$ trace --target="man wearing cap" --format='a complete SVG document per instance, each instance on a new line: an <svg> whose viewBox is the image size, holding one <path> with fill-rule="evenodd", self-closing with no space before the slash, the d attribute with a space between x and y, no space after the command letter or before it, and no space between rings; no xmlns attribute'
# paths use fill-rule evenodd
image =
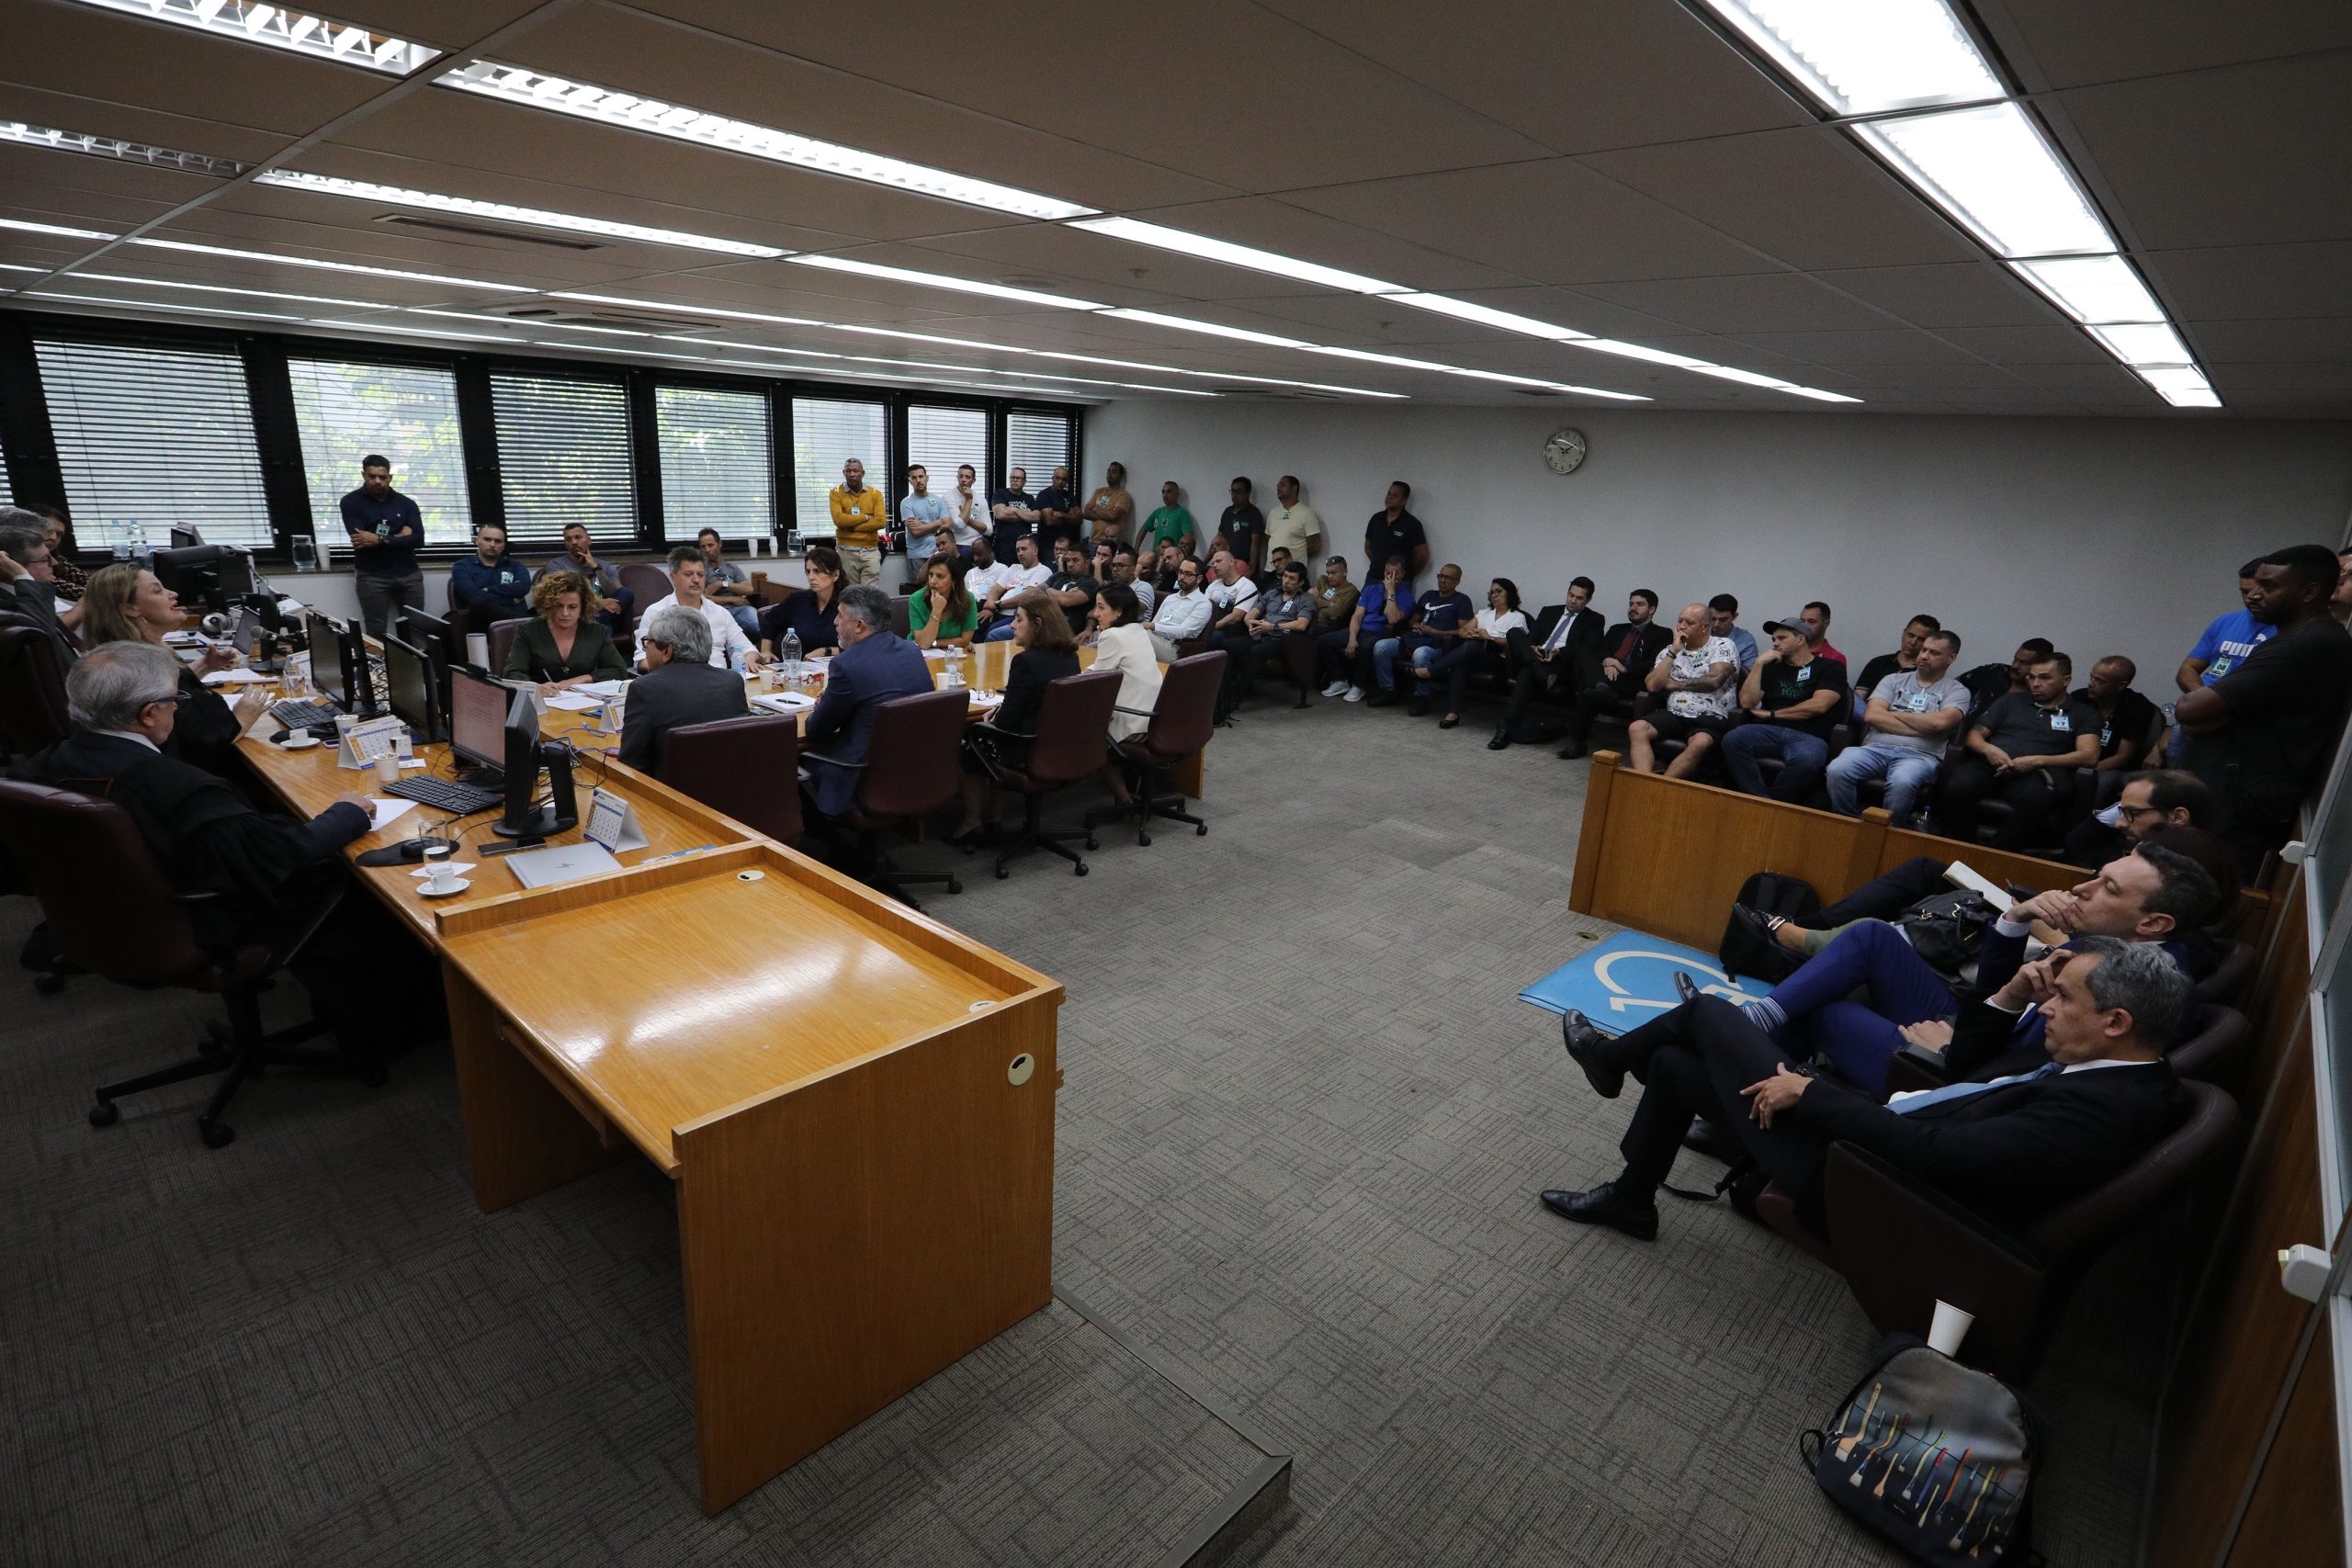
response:
<svg viewBox="0 0 2352 1568"><path fill-rule="evenodd" d="M1829 759L1828 739L1849 700L1849 684L1844 662L1815 654L1809 645L1811 629L1800 615L1763 623L1772 647L1759 656L1741 684L1740 705L1749 717L1726 734L1719 747L1734 784L1744 793L1795 803L1804 803L1822 779ZM1783 771L1768 793L1758 761L1767 756L1780 758Z"/></svg>

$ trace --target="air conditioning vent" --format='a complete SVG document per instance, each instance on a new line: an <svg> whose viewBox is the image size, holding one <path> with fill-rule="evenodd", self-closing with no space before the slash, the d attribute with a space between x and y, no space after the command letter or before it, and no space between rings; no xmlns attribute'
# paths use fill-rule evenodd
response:
<svg viewBox="0 0 2352 1568"><path fill-rule="evenodd" d="M391 213L379 215L372 220L379 224L422 229L511 243L582 252L605 248L601 243L543 235L441 219Z"/></svg>
<svg viewBox="0 0 2352 1568"><path fill-rule="evenodd" d="M1308 389L1273 389L1258 386L1225 386L1213 389L1216 395L1263 400L1273 400L1332 402L1342 400L1340 395Z"/></svg>
<svg viewBox="0 0 2352 1568"><path fill-rule="evenodd" d="M1516 395L1535 399L1555 399L1562 395L1554 390L1540 389L1512 389Z"/></svg>
<svg viewBox="0 0 2352 1568"><path fill-rule="evenodd" d="M531 324L594 326L615 326L653 333L681 333L707 323L610 310L578 311L547 307L520 306L494 312L510 320Z"/></svg>

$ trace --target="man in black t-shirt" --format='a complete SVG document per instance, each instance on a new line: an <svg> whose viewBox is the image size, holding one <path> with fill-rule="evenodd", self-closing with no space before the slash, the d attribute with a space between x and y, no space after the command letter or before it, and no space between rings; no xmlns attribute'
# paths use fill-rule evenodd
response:
<svg viewBox="0 0 2352 1568"><path fill-rule="evenodd" d="M1027 491L1025 469L1016 467L1010 470L1006 486L989 492L988 500L991 522L991 547L996 559L1009 563L1016 558L1018 538L1035 531L1040 516L1035 498Z"/></svg>
<svg viewBox="0 0 2352 1568"><path fill-rule="evenodd" d="M1253 483L1245 476L1234 478L1230 485L1231 503L1222 512L1217 528L1246 575L1255 576L1261 565L1259 558L1264 538L1265 520L1263 513L1252 503Z"/></svg>
<svg viewBox="0 0 2352 1568"><path fill-rule="evenodd" d="M1917 658L1927 637L1942 629L1939 620L1932 615L1916 615L1905 626L1896 652L1881 655L1868 661L1851 681L1854 712L1860 716L1873 687L1888 676L1916 668Z"/></svg>
<svg viewBox="0 0 2352 1568"><path fill-rule="evenodd" d="M2068 694L2073 665L2068 655L2055 650L2029 667L2026 691L2001 695L1969 723L1964 744L1969 754L1951 766L1939 793L1939 832L1966 843L1975 842L1980 804L1990 795L2007 801L2012 811L1992 841L1996 848L2020 852L2045 845L2056 825L2051 820L2062 803L2070 798L2075 769L2097 764L2103 716L2091 701Z"/></svg>
<svg viewBox="0 0 2352 1568"><path fill-rule="evenodd" d="M1102 584L1087 570L1086 558L1074 540L1061 540L1057 553L1057 570L1048 580L1045 588L1061 608L1071 627L1081 634Z"/></svg>
<svg viewBox="0 0 2352 1568"><path fill-rule="evenodd" d="M1411 486L1398 479L1388 487L1385 509L1368 520L1364 538L1367 561L1384 563L1393 557L1401 557L1407 564L1407 582L1409 586L1428 566L1430 552L1423 525L1407 508Z"/></svg>
<svg viewBox="0 0 2352 1568"><path fill-rule="evenodd" d="M2220 680L2182 695L2175 717L2188 737L2182 761L2211 787L2223 804L2222 832L2239 854L2245 874L2254 875L2264 854L2289 837L2300 805L2325 778L2352 688L2352 636L2327 613L2342 572L2334 550L2310 544L2283 549L2256 563L2247 607L2256 620L2279 628Z"/></svg>
<svg viewBox="0 0 2352 1568"><path fill-rule="evenodd" d="M1810 646L1810 629L1799 615L1764 622L1772 647L1759 655L1742 683L1739 701L1747 719L1725 733L1718 746L1735 785L1745 793L1798 804L1807 801L1822 780L1829 760L1828 736L1847 712L1851 689L1844 662L1815 655ZM1768 791L1758 761L1769 755L1782 761L1781 774Z"/></svg>

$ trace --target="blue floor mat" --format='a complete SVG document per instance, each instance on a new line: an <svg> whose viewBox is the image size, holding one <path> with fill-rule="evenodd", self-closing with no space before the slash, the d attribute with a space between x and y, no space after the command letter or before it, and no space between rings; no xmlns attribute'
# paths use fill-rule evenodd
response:
<svg viewBox="0 0 2352 1568"><path fill-rule="evenodd" d="M1604 1032L1619 1034L1678 1004L1673 976L1677 969L1690 973L1705 993L1740 1001L1770 996L1771 984L1747 976L1735 982L1724 974L1716 956L1630 930L1610 937L1521 991L1519 998L1555 1014L1578 1010Z"/></svg>

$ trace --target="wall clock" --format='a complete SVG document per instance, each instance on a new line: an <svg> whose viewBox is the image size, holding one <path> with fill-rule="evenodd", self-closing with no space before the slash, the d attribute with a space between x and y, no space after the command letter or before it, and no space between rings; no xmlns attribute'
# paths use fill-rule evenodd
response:
<svg viewBox="0 0 2352 1568"><path fill-rule="evenodd" d="M1555 474L1565 476L1573 473L1585 460L1589 450L1587 439L1580 432L1572 428L1561 428L1546 439L1543 450L1544 462Z"/></svg>

